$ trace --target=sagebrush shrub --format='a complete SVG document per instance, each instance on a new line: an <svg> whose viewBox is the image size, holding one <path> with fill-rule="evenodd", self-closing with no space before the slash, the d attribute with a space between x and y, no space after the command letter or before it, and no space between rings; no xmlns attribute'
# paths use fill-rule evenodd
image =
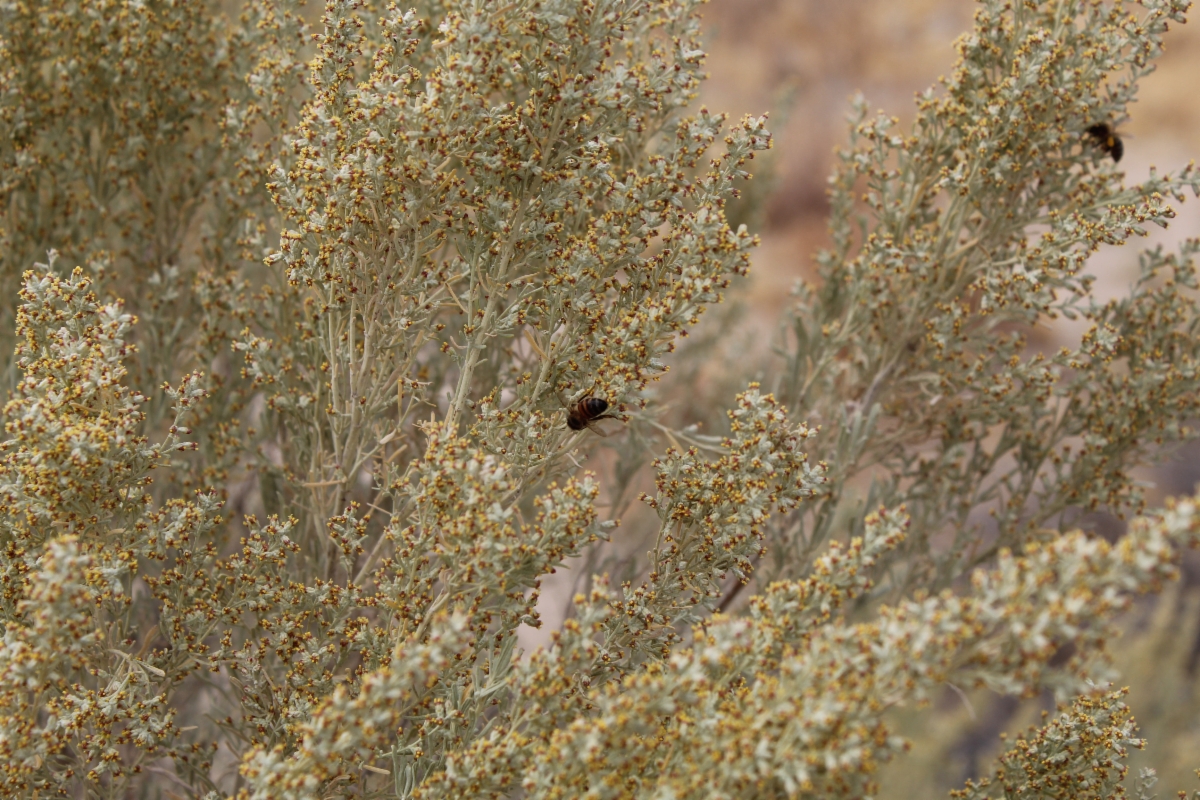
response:
<svg viewBox="0 0 1200 800"><path fill-rule="evenodd" d="M1131 470L1189 436L1200 386L1195 242L1141 255L1141 279L1121 301L1095 302L1087 257L1173 217L1168 201L1200 188L1194 167L1129 186L1087 128L1120 120L1187 2L982 2L951 78L922 97L910 131L860 106L831 184L833 249L820 255L820 280L799 286L763 378L729 400L724 437L674 423L662 399L671 394L676 344L747 268L755 237L726 218L755 154L772 146L764 116L734 123L693 104L703 76L699 3L688 0L429 0L412 9L357 0L329 0L314 35L297 0L247 0L234 20L213 3L52 0L0 5L0 153L5 203L0 218L8 402L0 454L0 789L6 797L698 797L859 797L871 794L878 764L905 751L885 712L922 702L947 681L1016 694L1052 689L1066 706L1002 757L993 781L967 785L962 797L1122 797L1123 754L1138 741L1121 693L1101 687L1114 614L1173 575L1177 548L1200 544L1200 506L1188 499L1147 515ZM641 485L652 549L615 579L590 569ZM585 575L551 644L522 653L519 629L538 626L541 579L568 563ZM1061 315L1091 322L1077 347L1040 354L1026 334ZM1079 511L1142 515L1115 544L1070 529ZM566 420L589 397L608 404L607 439ZM611 476L582 468L604 440ZM726 372L748 377L756 354Z"/></svg>

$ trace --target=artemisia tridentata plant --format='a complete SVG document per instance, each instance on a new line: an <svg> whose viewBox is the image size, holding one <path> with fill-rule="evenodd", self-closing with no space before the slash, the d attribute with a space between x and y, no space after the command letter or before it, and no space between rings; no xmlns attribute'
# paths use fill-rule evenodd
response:
<svg viewBox="0 0 1200 800"><path fill-rule="evenodd" d="M725 438L672 430L659 402L674 344L748 267L754 237L724 214L755 153L771 147L765 117L732 123L694 104L703 72L699 3L692 0L462 0L405 5L329 0L320 19L293 0L249 0L228 19L220 3L48 0L0 4L0 231L8 401L0 473L0 795L29 798L611 798L865 797L880 763L905 750L883 715L952 681L1018 694L1052 688L1068 705L1001 759L994 782L968 785L963 797L1119 797L1125 749L1139 744L1120 693L1096 688L1114 613L1173 575L1176 550L1200 541L1200 506L1189 499L1137 520L1115 545L1068 528L1073 509L1143 510L1128 470L1187 433L1198 390L1194 245L1143 256L1141 280L1126 300L1093 302L1087 256L1172 216L1167 201L1200 182L1193 169L1128 186L1085 129L1121 117L1184 1L983 3L951 79L921 99L913 130L861 114L832 185L834 249L822 257L822 282L800 291L771 394L754 383L728 402ZM657 520L652 551L620 583L590 574L549 646L522 651L519 629L539 625L540 579L608 540L617 521L601 512L620 488L580 466L599 438L566 425L568 409L589 396L609 403L611 440L628 479L648 446L660 448L642 504ZM1022 335L1040 321L1074 313L1092 321L1078 347L1035 355Z"/></svg>

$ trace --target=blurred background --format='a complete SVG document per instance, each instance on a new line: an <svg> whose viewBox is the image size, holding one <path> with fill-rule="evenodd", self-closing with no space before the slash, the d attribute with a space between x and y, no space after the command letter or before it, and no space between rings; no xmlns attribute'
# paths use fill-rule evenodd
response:
<svg viewBox="0 0 1200 800"><path fill-rule="evenodd" d="M753 230L761 236L750 277L732 291L728 307L711 313L696 334L723 337L732 349L768 340L797 278L814 276L813 255L826 244L826 180L833 163L833 150L846 141L846 117L853 94L862 92L870 107L911 122L914 95L954 69L954 39L970 28L974 3L964 0L712 0L706 11L710 78L703 87L702 103L735 119L770 111L776 149L750 166L761 178L752 184ZM1129 757L1131 780L1143 766L1159 770L1158 796L1200 788L1195 772L1200 766L1200 557L1183 563L1183 579L1157 597L1143 599L1123 622L1124 635L1112 645L1121 685L1130 686L1129 703L1148 745ZM884 768L880 798L944 797L966 779L986 776L1006 734L1010 739L1054 707L1048 697L1020 701L948 686L929 708L896 714L895 726L914 743L910 755ZM1139 99L1120 129L1126 145L1121 166L1130 182L1143 180L1151 166L1173 171L1200 154L1200 20L1172 29L1157 72L1141 83ZM1200 200L1181 206L1172 227L1123 248L1111 248L1096 255L1088 270L1098 277L1097 293L1104 297L1122 293L1136 273L1137 251L1143 245L1200 236ZM1170 462L1144 474L1154 506L1167 496L1192 492L1200 478L1200 445L1177 451ZM1034 347L1050 347L1079 338L1082 329L1067 326L1046 331ZM1110 538L1120 534L1124 525L1111 517L1084 518L1080 523Z"/></svg>

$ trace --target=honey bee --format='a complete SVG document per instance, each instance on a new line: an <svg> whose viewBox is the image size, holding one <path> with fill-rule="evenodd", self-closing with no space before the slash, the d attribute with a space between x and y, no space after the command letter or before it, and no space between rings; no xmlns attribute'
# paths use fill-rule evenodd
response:
<svg viewBox="0 0 1200 800"><path fill-rule="evenodd" d="M1113 158L1113 162L1119 162L1123 154L1123 142L1111 125L1105 122L1095 124L1087 128L1086 133L1092 137L1100 148Z"/></svg>
<svg viewBox="0 0 1200 800"><path fill-rule="evenodd" d="M568 408L567 425L571 430L578 431L590 428L595 432L605 436L602 432L591 425L598 420L615 418L604 413L611 407L607 400L587 395Z"/></svg>

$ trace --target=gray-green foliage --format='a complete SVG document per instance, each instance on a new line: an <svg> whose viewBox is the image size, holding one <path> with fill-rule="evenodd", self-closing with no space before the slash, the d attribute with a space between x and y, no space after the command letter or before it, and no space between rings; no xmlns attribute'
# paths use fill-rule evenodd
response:
<svg viewBox="0 0 1200 800"><path fill-rule="evenodd" d="M1083 131L1097 120L1119 121L1183 2L1164 0L1127 8L1077 2L983 3L952 79L923 98L911 133L859 111L832 186L834 243L817 284L799 289L769 382L728 398L727 437L669 428L660 399L674 391L667 365L677 341L747 268L755 238L724 215L755 154L771 146L765 117L732 124L693 103L703 75L698 2L637 0L381 3L329 0L310 46L303 3L248 0L235 20L202 3L67 1L0 6L1 282L21 297L6 306L14 343L0 470L0 788L18 797L858 797L871 793L878 764L905 751L883 714L888 707L923 702L948 679L1012 694L1051 689L1075 704L964 796L1117 796L1132 725L1116 694L1095 691L1113 614L1172 576L1175 551L1200 539L1200 517L1192 500L1138 520L1116 545L1061 529L1074 509L1143 512L1129 469L1187 435L1197 390L1193 252L1147 254L1129 299L1097 305L1085 270L1088 255L1171 217L1167 200L1200 183L1192 168L1130 187ZM590 573L548 646L521 653L521 629L538 626L541 580L563 566L594 563L617 524L602 509L627 508L643 474L654 545L620 585ZM588 396L611 405L612 474L582 470L599 437L567 417ZM1032 354L1023 334L1060 314L1092 321L1077 349ZM756 587L742 614L722 615L743 585Z"/></svg>
<svg viewBox="0 0 1200 800"><path fill-rule="evenodd" d="M1142 493L1129 472L1171 443L1188 438L1198 396L1195 239L1187 239L1174 254L1158 248L1140 255L1140 274L1128 296L1105 303L1095 301L1086 260L1103 245L1122 244L1175 216L1168 202L1200 188L1200 176L1192 166L1131 185L1086 129L1099 121L1123 121L1140 78L1150 71L1170 21L1182 22L1185 4L1147 3L1138 17L1133 6L1068 3L981 3L974 32L959 41L960 63L942 91L923 94L911 133L898 131L894 118L870 117L861 101L854 113L850 145L841 155L831 186L833 249L820 255L821 283L800 286L781 347L785 362L775 385L776 394L824 433L813 455L829 462L834 490L808 519L787 521L774 531L783 575L801 566L843 520L836 512L855 474L873 480L867 505L905 503L921 531L909 540L904 568L891 576L896 591L947 586L965 570L988 561L999 549L1054 535L1084 511L1105 510L1122 517L1143 511ZM1062 318L1087 320L1088 329L1077 345L1046 353L1029 343L1035 329ZM934 547L933 538L948 533L950 545Z"/></svg>

